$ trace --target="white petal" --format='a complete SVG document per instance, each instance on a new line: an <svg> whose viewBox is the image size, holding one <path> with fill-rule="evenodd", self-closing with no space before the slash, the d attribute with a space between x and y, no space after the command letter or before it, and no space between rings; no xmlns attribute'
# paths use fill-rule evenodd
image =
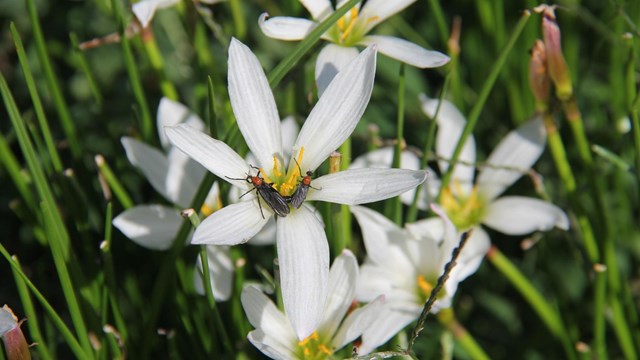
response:
<svg viewBox="0 0 640 360"><path fill-rule="evenodd" d="M380 296L372 302L361 308L359 308L350 313L343 323L338 332L332 340L332 349L340 349L350 342L361 336L364 331L372 324L379 315L384 302L384 296Z"/></svg>
<svg viewBox="0 0 640 360"><path fill-rule="evenodd" d="M384 344L405 327L418 318L419 314L414 312L391 309L391 304L387 303L381 309L377 318L364 332L362 339L362 343L358 349L358 355L368 354L376 348Z"/></svg>
<svg viewBox="0 0 640 360"><path fill-rule="evenodd" d="M348 250L343 250L342 254L335 259L331 267L328 284L328 296L325 305L323 318L321 326L318 330L320 333L332 335L335 334L346 313L355 297L356 283L358 275L358 265L355 256Z"/></svg>
<svg viewBox="0 0 640 360"><path fill-rule="evenodd" d="M121 142L125 150L129 162L137 168L141 170L149 182L155 190L169 200L174 201L167 193L165 186L165 182L168 170L168 162L167 158L162 152L155 148L135 139L128 137L122 137Z"/></svg>
<svg viewBox="0 0 640 360"><path fill-rule="evenodd" d="M252 245L271 245L275 244L276 240L276 222L275 217L271 217L266 224L249 242Z"/></svg>
<svg viewBox="0 0 640 360"><path fill-rule="evenodd" d="M228 247L209 245L207 248L207 255L212 291L214 298L219 301L226 301L231 297L232 290L234 267L230 252ZM196 292L202 295L206 294L205 293L203 282L203 269L200 256L197 256L196 271L194 271L194 283Z"/></svg>
<svg viewBox="0 0 640 360"><path fill-rule="evenodd" d="M351 169L323 176L313 180L313 186L320 190L310 189L306 200L317 200L349 205L363 204L382 200L396 196L416 187L426 180L427 172L419 170L367 168L363 169Z"/></svg>
<svg viewBox="0 0 640 360"><path fill-rule="evenodd" d="M288 116L281 121L281 126L282 146L285 153L285 158L289 158L291 155L291 150L298 135L300 128L295 120L294 116Z"/></svg>
<svg viewBox="0 0 640 360"><path fill-rule="evenodd" d="M366 261L360 268L360 272L356 292L357 301L369 302L374 300L380 295L385 295L387 300L394 300L399 299L404 300L416 298L415 291L415 271L411 268L408 273L401 273L402 269L397 269L391 264L376 264L368 257Z"/></svg>
<svg viewBox="0 0 640 360"><path fill-rule="evenodd" d="M365 207L357 206L352 206L351 210L360 225L361 230L368 257L375 263L380 266L390 266L393 271L399 273L408 273L412 272L410 260L403 247L407 234L394 223L381 214Z"/></svg>
<svg viewBox="0 0 640 360"><path fill-rule="evenodd" d="M233 150L228 145L221 141L214 139L203 133L187 125L183 124L175 127L169 127L165 128L167 137L177 147L218 177L224 180L228 181L237 186L246 187L246 180L233 181L228 178L245 178L247 173L251 170L245 161Z"/></svg>
<svg viewBox="0 0 640 360"><path fill-rule="evenodd" d="M438 161L440 169L443 173L449 168L449 159L452 157L454 150L466 124L466 120L460 112L451 102L444 100L437 118L438 128L436 139L436 149L437 155L445 159ZM465 195L469 193L473 184L475 166L458 163L455 167L452 175L453 185L460 185L464 194L456 194L459 195ZM469 136L463 147L458 160L470 164L474 164L476 157L475 148L476 150L475 140L473 136ZM439 101L435 99L429 99L425 97L421 97L423 110L427 115L431 117L435 116Z"/></svg>
<svg viewBox="0 0 640 360"><path fill-rule="evenodd" d="M569 230L569 221L566 214L561 209L554 205L545 201L533 198L518 196L507 196L496 200L488 206L487 213L482 223L508 235L522 235L537 231L545 231L557 227L563 230Z"/></svg>
<svg viewBox="0 0 640 360"><path fill-rule="evenodd" d="M273 213L266 206L262 208L262 214L256 199L232 204L227 206L207 217L198 227L193 235L192 244L229 245L234 245L246 242L252 238L256 233L262 229Z"/></svg>
<svg viewBox="0 0 640 360"><path fill-rule="evenodd" d="M417 270L418 273L425 276L436 275L440 272L440 258L442 253L439 245L442 241L444 232L442 222L439 218L432 218L419 221L415 223L408 223L404 225L408 233L412 235L407 242L408 254Z"/></svg>
<svg viewBox="0 0 640 360"><path fill-rule="evenodd" d="M277 219L277 251L280 268L280 281L285 312L290 320L298 339L303 340L316 330L321 319L327 294L327 287L329 271L329 250L325 232L315 215L304 206L285 217Z"/></svg>
<svg viewBox="0 0 640 360"><path fill-rule="evenodd" d="M176 209L171 208L160 205L140 205L129 209L118 215L113 221L113 225L121 231L126 236L138 245L155 250L165 250L171 247L176 234L183 220Z"/></svg>
<svg viewBox="0 0 640 360"><path fill-rule="evenodd" d="M451 252L458 246L460 239L460 235L457 230L455 226L448 216L445 211L436 204L432 204L431 208L435 214L439 216L443 224L442 227L444 231L443 235L444 235L443 241L440 245L440 249L442 252L443 259L441 263L443 267L449 261Z"/></svg>
<svg viewBox="0 0 640 360"><path fill-rule="evenodd" d="M318 90L318 95L320 98L336 75L358 56L359 52L357 48L353 47L346 47L333 44L330 43L323 47L323 48L317 56L315 68L315 77Z"/></svg>
<svg viewBox="0 0 640 360"><path fill-rule="evenodd" d="M300 165L302 168L314 170L335 150L350 136L361 117L370 99L375 72L376 58L376 52L375 47L368 47L336 76L309 115L302 128L293 150L305 147L305 157Z"/></svg>
<svg viewBox="0 0 640 360"><path fill-rule="evenodd" d="M300 18L280 16L272 17L270 18L267 13L262 13L259 18L259 26L265 36L272 38L288 41L296 41L303 40L313 29L317 24L311 20Z"/></svg>
<svg viewBox="0 0 640 360"><path fill-rule="evenodd" d="M144 29L148 26L156 11L156 10L169 7L176 4L181 0L144 0L146 1L141 1L132 5L132 10L134 14Z"/></svg>
<svg viewBox="0 0 640 360"><path fill-rule="evenodd" d="M228 74L229 96L239 129L242 133L249 148L258 160L259 166L269 170L273 167L273 156L277 155L282 159L280 120L273 95L263 70L258 60L248 47L234 38L231 42L229 50Z"/></svg>
<svg viewBox="0 0 640 360"><path fill-rule="evenodd" d="M203 131L204 129L204 123L199 117L191 112L187 107L180 103L167 98L163 97L160 102L157 113L157 121L158 133L161 144L166 149L171 145L165 134L164 128L167 126L175 126L181 123L187 123L198 130Z"/></svg>
<svg viewBox="0 0 640 360"><path fill-rule="evenodd" d="M281 346L290 347L290 344L296 340L295 335L288 319L280 310L278 310L271 300L264 295L260 290L252 286L245 286L241 295L241 302L249 321L256 329L261 331L267 335L274 338Z"/></svg>
<svg viewBox="0 0 640 360"><path fill-rule="evenodd" d="M268 335L261 330L254 330L249 333L247 337L250 342L260 351L267 356L273 359L295 359L297 357L292 349L293 345L288 347L279 342L276 337L280 334Z"/></svg>
<svg viewBox="0 0 640 360"><path fill-rule="evenodd" d="M302 4L309 12L312 16L313 19L321 22L322 21L333 12L332 3L328 0L299 0Z"/></svg>
<svg viewBox="0 0 640 360"><path fill-rule="evenodd" d="M446 293L451 297L455 294L458 284L469 276L476 272L481 264L484 257L491 247L491 243L488 234L480 227L476 227L468 239L459 256L457 261L457 265L453 268L449 278L445 284Z"/></svg>
<svg viewBox="0 0 640 360"><path fill-rule="evenodd" d="M416 1L417 0L395 0L391 1L385 0L368 0L363 7L359 18L366 22L367 26L365 33L367 32L381 22L399 12Z"/></svg>
<svg viewBox="0 0 640 360"><path fill-rule="evenodd" d="M516 130L509 133L498 145L487 159L486 162L489 166L483 169L478 176L477 182L480 193L489 201L497 197L508 187L512 184L531 168L541 155L545 147L546 135L543 123L541 117L538 117L525 123ZM519 169L517 170L502 169L498 167L509 167Z"/></svg>
<svg viewBox="0 0 640 360"><path fill-rule="evenodd" d="M358 44L366 46L377 43L379 52L387 56L410 65L420 68L433 68L443 66L451 60L448 56L437 51L427 50L416 44L399 38L388 36L377 36L371 35L362 39Z"/></svg>
<svg viewBox="0 0 640 360"><path fill-rule="evenodd" d="M207 170L176 147L172 147L169 152L168 159L168 172L165 181L166 196L175 204L183 208L188 208L196 193L200 183L203 179Z"/></svg>

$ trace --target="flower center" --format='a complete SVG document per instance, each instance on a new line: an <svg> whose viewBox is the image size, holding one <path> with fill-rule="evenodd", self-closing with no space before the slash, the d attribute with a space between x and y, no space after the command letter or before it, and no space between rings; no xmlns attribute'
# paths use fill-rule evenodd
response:
<svg viewBox="0 0 640 360"><path fill-rule="evenodd" d="M458 230L465 230L480 223L484 216L486 209L486 202L478 192L477 186L474 187L470 194L464 195L456 195L464 193L459 182L454 182L455 192L450 187L443 189L441 197L441 204L444 209Z"/></svg>
<svg viewBox="0 0 640 360"><path fill-rule="evenodd" d="M277 156L273 156L273 163L272 174L271 178L262 168L259 168L260 175L266 182L271 184L282 196L291 196L298 185L301 174L301 169L297 164L301 164L304 153L304 147L301 147L296 158L296 162L289 164L289 168L285 175Z"/></svg>
<svg viewBox="0 0 640 360"><path fill-rule="evenodd" d="M364 35L366 29L366 25L380 18L377 16L373 16L363 21L358 22L359 10L357 6L356 6L351 9L341 18L337 22L330 32L334 41L335 42L342 45L351 46L355 45Z"/></svg>
<svg viewBox="0 0 640 360"><path fill-rule="evenodd" d="M320 337L316 331L304 340L298 342L297 346L296 353L299 359L312 360L317 360L326 359L330 357L333 353L330 347L325 344L320 338Z"/></svg>
<svg viewBox="0 0 640 360"><path fill-rule="evenodd" d="M205 218L212 214L214 212L222 208L223 206L222 202L219 196L217 196L214 203L203 203L200 210L202 214Z"/></svg>

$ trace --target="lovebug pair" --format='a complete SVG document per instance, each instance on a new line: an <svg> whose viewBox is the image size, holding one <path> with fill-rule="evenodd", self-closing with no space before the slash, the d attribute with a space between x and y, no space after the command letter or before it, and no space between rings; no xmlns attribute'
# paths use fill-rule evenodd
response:
<svg viewBox="0 0 640 360"><path fill-rule="evenodd" d="M258 202L263 219L264 217L260 201L260 196L268 206L273 210L275 214L282 217L286 217L290 212L289 203L296 209L300 207L306 198L309 188L317 189L311 186L311 178L313 174L311 171L307 171L305 176L302 179L293 194L289 196L283 196L274 188L272 183L267 183L260 175L258 167L250 166L254 169L258 170L256 177L248 174L246 178L226 178L233 180L245 180L255 187L241 195L240 198L254 190L258 191Z"/></svg>

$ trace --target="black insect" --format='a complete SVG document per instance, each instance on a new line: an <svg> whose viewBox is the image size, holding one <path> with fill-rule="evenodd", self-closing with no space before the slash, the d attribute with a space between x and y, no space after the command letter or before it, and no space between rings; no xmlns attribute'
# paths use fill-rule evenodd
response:
<svg viewBox="0 0 640 360"><path fill-rule="evenodd" d="M306 174L299 183L298 187L296 189L293 194L289 197L287 199L291 204L296 209L300 207L306 198L309 188L312 188L316 190L321 190L311 186L311 178L314 172L310 171L307 171ZM296 160L299 170L300 169L299 165Z"/></svg>
<svg viewBox="0 0 640 360"><path fill-rule="evenodd" d="M265 218L261 208L260 196L264 201L273 211L277 215L281 217L285 217L290 213L290 209L288 205L288 201L274 188L272 183L268 183L260 176L258 167L250 166L258 171L255 177L249 174L248 174L246 178L227 178L231 180L245 180L253 185L255 187L241 195L240 198L252 191L257 189L258 195L258 202L263 219Z"/></svg>

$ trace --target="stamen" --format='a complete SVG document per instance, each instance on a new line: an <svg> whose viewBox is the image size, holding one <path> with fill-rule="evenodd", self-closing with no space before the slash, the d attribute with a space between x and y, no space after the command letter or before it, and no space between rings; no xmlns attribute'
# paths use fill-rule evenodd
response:
<svg viewBox="0 0 640 360"><path fill-rule="evenodd" d="M431 283L427 281L423 275L418 275L417 280L417 284L420 289L425 296L429 296L432 291L434 287Z"/></svg>
<svg viewBox="0 0 640 360"><path fill-rule="evenodd" d="M274 183L269 177L266 173L262 168L258 168L260 174L261 174L263 179L268 183Z"/></svg>
<svg viewBox="0 0 640 360"><path fill-rule="evenodd" d="M372 16L367 19L367 24L370 24L372 22L379 21L380 19L380 17L378 16Z"/></svg>
<svg viewBox="0 0 640 360"><path fill-rule="evenodd" d="M358 15L359 11L357 7L354 7L350 10L349 15L350 17L348 25L346 29L344 29L344 24L343 22L343 27L339 27L342 33L340 37L340 41L343 42L350 34L355 25ZM342 18L344 18L348 15L346 15Z"/></svg>
<svg viewBox="0 0 640 360"><path fill-rule="evenodd" d="M215 210L206 204L203 204L201 208L201 213L206 217L207 217L213 213L214 211Z"/></svg>
<svg viewBox="0 0 640 360"><path fill-rule="evenodd" d="M295 188L298 183L298 180L301 175L299 166L295 164L289 164L289 171L288 175L285 180L280 186L278 190L279 190L280 194L286 196L291 194ZM302 161L304 153L304 147L301 147L296 158L297 164L300 164Z"/></svg>
<svg viewBox="0 0 640 360"><path fill-rule="evenodd" d="M324 353L328 355L332 355L332 351L325 345L324 344L320 344L319 346L318 344L318 351Z"/></svg>
<svg viewBox="0 0 640 360"><path fill-rule="evenodd" d="M281 173L278 164L278 160L276 156L274 154L273 159L273 164L274 162L273 171L274 176L279 177L281 176Z"/></svg>

